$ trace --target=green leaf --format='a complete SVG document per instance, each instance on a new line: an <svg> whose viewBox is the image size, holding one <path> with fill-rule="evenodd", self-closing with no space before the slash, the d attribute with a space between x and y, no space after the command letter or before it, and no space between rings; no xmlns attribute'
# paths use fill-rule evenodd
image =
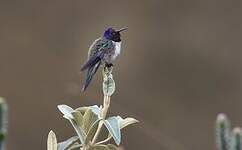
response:
<svg viewBox="0 0 242 150"><path fill-rule="evenodd" d="M78 124L77 122L82 120L75 120L73 115L72 115L74 111L74 115L76 115L78 114L70 107L66 105L58 105L58 109L64 114L64 118L68 119L71 123L76 132L79 137L80 140L83 145L84 142L86 137L86 133L83 130ZM74 116L76 117L78 116Z"/></svg>
<svg viewBox="0 0 242 150"><path fill-rule="evenodd" d="M107 146L109 149L110 150L118 150L118 147L112 144L108 144Z"/></svg>
<svg viewBox="0 0 242 150"><path fill-rule="evenodd" d="M51 130L48 135L47 144L47 150L57 150L57 141L55 133Z"/></svg>
<svg viewBox="0 0 242 150"><path fill-rule="evenodd" d="M2 132L0 132L0 141L3 141L6 136L6 134Z"/></svg>
<svg viewBox="0 0 242 150"><path fill-rule="evenodd" d="M128 117L128 118L123 119L122 117L118 116L117 117L119 121L120 127L120 129L126 128L125 127L135 123L139 122L139 121L133 118Z"/></svg>
<svg viewBox="0 0 242 150"><path fill-rule="evenodd" d="M77 125L77 124L74 120L70 119L68 120L70 121L78 136L81 142L81 144L84 144L86 138L86 134L82 128Z"/></svg>
<svg viewBox="0 0 242 150"><path fill-rule="evenodd" d="M122 117L118 116L117 117L119 123L120 129L120 130L126 127L135 123L139 122L139 121L133 118L127 118L123 119ZM110 134L109 133L108 137L112 136Z"/></svg>
<svg viewBox="0 0 242 150"><path fill-rule="evenodd" d="M59 105L57 106L59 110L60 111L61 111L64 116L63 117L67 119L73 119L73 117L71 113L73 111L74 111L72 108L66 105Z"/></svg>
<svg viewBox="0 0 242 150"><path fill-rule="evenodd" d="M112 136L116 144L119 145L121 141L121 135L119 122L118 117L109 117L108 119L104 120L104 124L108 130L109 132Z"/></svg>
<svg viewBox="0 0 242 150"><path fill-rule="evenodd" d="M99 122L102 120L100 119L95 122L93 124L90 128L88 132L86 137L85 144L88 144L93 138L95 134L99 124Z"/></svg>
<svg viewBox="0 0 242 150"><path fill-rule="evenodd" d="M89 108L90 107L83 106L85 107L80 107L76 109L75 110L79 111L83 116L84 114Z"/></svg>
<svg viewBox="0 0 242 150"><path fill-rule="evenodd" d="M93 124L93 123L99 119L97 115L90 109L88 109L85 113L83 117L83 127L82 128L84 129L85 133L89 133L88 132L90 128Z"/></svg>
<svg viewBox="0 0 242 150"><path fill-rule="evenodd" d="M96 114L99 116L100 116L101 112L101 108L96 105L92 105L94 106L80 107L74 110L80 111L78 112L82 112L81 113L83 116L85 112L89 109L90 109Z"/></svg>
<svg viewBox="0 0 242 150"><path fill-rule="evenodd" d="M72 137L67 140L60 143L58 143L57 148L58 146L58 150L66 150L79 141L79 137L77 136L73 136L75 137Z"/></svg>
<svg viewBox="0 0 242 150"><path fill-rule="evenodd" d="M90 150L109 150L108 146L100 144L101 145L97 145L90 148Z"/></svg>
<svg viewBox="0 0 242 150"><path fill-rule="evenodd" d="M114 82L113 77L111 73L110 72L106 72L104 73L103 84L103 91L104 95L110 96L114 93L115 89L115 80Z"/></svg>
<svg viewBox="0 0 242 150"><path fill-rule="evenodd" d="M83 126L83 116L79 111L75 110L74 111L70 113L72 114L74 120L75 120L78 126L81 127Z"/></svg>

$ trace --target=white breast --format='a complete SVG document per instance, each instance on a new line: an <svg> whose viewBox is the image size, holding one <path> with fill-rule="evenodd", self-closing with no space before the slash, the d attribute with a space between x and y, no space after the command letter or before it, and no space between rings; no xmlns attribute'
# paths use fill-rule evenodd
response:
<svg viewBox="0 0 242 150"><path fill-rule="evenodd" d="M113 42L113 43L115 46L115 51L112 57L112 58L114 61L119 54L120 54L121 50L121 42Z"/></svg>

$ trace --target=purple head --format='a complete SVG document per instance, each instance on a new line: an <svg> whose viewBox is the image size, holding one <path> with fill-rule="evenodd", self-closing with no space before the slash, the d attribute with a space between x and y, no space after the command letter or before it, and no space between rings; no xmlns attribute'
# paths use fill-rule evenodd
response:
<svg viewBox="0 0 242 150"><path fill-rule="evenodd" d="M121 37L120 32L126 30L128 29L126 28L122 28L118 30L114 30L113 28L109 28L106 30L105 31L103 36L108 39L116 42L120 42L121 40L120 35Z"/></svg>

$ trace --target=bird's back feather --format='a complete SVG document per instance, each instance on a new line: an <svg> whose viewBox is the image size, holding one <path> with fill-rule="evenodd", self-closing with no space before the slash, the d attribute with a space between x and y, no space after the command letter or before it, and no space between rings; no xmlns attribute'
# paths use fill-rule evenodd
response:
<svg viewBox="0 0 242 150"><path fill-rule="evenodd" d="M94 42L90 47L88 53L88 58L86 62L81 66L81 71L83 71L87 69L86 77L84 85L82 91L85 91L88 86L90 83L94 75L97 71L102 62L102 60L107 52L108 48L112 43L111 41L104 38L98 38L98 39L94 41Z"/></svg>

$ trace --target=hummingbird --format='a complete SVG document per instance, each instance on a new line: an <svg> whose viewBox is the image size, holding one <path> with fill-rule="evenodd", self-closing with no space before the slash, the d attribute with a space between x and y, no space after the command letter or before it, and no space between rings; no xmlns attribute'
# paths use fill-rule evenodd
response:
<svg viewBox="0 0 242 150"><path fill-rule="evenodd" d="M121 51L121 37L120 32L127 30L127 28L122 28L118 30L116 30L110 27L111 28L106 29L102 37L100 37L93 42L89 49L88 53L88 57L86 62L82 65L80 70L83 71L87 70L86 73L86 77L85 82L83 86L82 91L85 91L89 85L93 77L97 71L100 66L109 67L113 66L113 62L114 62Z"/></svg>

